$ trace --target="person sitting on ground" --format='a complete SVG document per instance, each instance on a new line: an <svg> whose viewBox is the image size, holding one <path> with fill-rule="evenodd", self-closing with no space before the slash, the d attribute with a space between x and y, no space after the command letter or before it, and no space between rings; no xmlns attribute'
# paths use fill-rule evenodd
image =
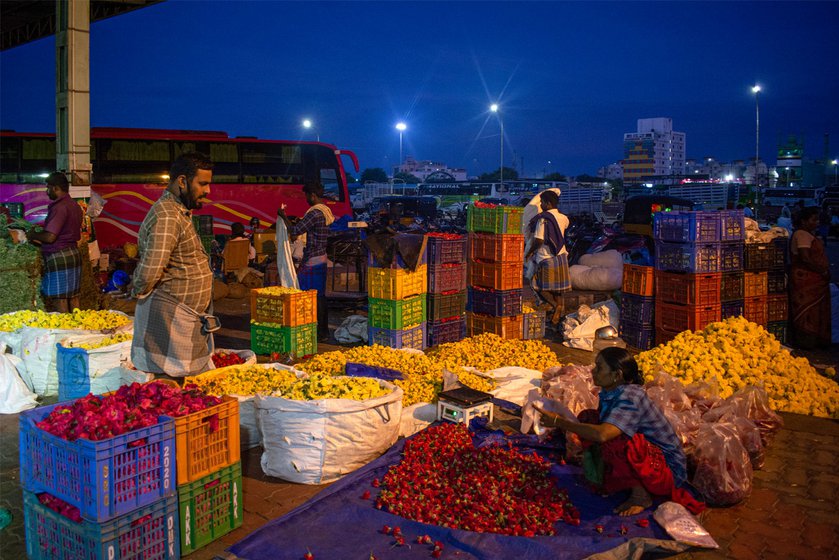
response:
<svg viewBox="0 0 839 560"><path fill-rule="evenodd" d="M571 281L567 250L565 245L564 234L569 224L568 218L557 209L559 196L552 190L546 190L540 194L541 204L541 212L534 217L528 226L533 239L524 258L527 265L525 275L530 281L535 294L553 308L551 320L555 325L559 319L558 314L562 311L561 298L562 292L571 290Z"/></svg>
<svg viewBox="0 0 839 560"><path fill-rule="evenodd" d="M630 491L629 498L613 510L621 516L636 515L652 505L652 495L665 497L681 504L695 514L700 512L706 507L682 487L686 480L686 458L677 435L659 407L650 400L644 389L636 360L624 348L608 347L598 353L592 373L594 382L600 389L598 410L585 410L579 414L580 422L573 421L534 405L548 420L546 424L576 434L582 439L593 443L586 451L596 466L602 468L602 480L594 476L592 481L608 494L626 490ZM590 468L585 474L590 477Z"/></svg>

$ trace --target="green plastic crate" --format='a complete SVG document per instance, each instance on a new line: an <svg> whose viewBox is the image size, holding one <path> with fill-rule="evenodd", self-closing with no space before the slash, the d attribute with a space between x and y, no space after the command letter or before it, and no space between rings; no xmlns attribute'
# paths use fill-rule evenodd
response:
<svg viewBox="0 0 839 560"><path fill-rule="evenodd" d="M499 234L521 234L522 230L521 226L523 213L523 209L519 207L501 206L490 208L475 207L474 205L469 205L467 209L467 229L471 232L485 232Z"/></svg>
<svg viewBox="0 0 839 560"><path fill-rule="evenodd" d="M269 354L273 352L286 353L296 357L312 355L317 354L317 323L311 323L294 327L290 327L273 324L265 324L251 323L251 349L257 354Z"/></svg>
<svg viewBox="0 0 839 560"><path fill-rule="evenodd" d="M241 526L243 519L243 504L241 462L229 466L196 481L178 487L178 497L180 520L180 543L181 557L189 554Z"/></svg>
<svg viewBox="0 0 839 560"><path fill-rule="evenodd" d="M369 326L387 329L401 329L405 326L418 324L426 321L426 293L400 300L369 298L368 309Z"/></svg>

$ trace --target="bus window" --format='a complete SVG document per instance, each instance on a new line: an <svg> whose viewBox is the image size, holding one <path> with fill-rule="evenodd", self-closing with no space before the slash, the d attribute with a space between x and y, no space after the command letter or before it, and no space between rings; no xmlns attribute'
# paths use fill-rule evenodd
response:
<svg viewBox="0 0 839 560"><path fill-rule="evenodd" d="M43 183L45 175L55 170L56 161L55 144L55 140L51 138L23 138L21 141L21 156L18 180L23 183Z"/></svg>
<svg viewBox="0 0 839 560"><path fill-rule="evenodd" d="M103 139L96 142L96 159L94 163L94 175L96 183L138 183L159 184L168 182L168 170L171 162L170 143L164 140L113 140Z"/></svg>
<svg viewBox="0 0 839 560"><path fill-rule="evenodd" d="M340 201L343 199L342 194L342 190L340 186L340 182L337 176L337 170L333 168L320 168L320 181L324 190L324 198L329 200Z"/></svg>
<svg viewBox="0 0 839 560"><path fill-rule="evenodd" d="M238 153L236 145L232 143L226 143L199 141L173 141L173 157L176 158L185 153L192 152L198 152L208 156L213 163L213 173L212 184L235 183L240 183Z"/></svg>
<svg viewBox="0 0 839 560"><path fill-rule="evenodd" d="M302 184L304 177L304 167L302 161L300 146L292 144L270 143L241 143L241 170L243 183L278 184Z"/></svg>
<svg viewBox="0 0 839 560"><path fill-rule="evenodd" d="M14 183L18 183L18 178L20 150L20 138L2 137L0 140L0 181L5 182Z"/></svg>

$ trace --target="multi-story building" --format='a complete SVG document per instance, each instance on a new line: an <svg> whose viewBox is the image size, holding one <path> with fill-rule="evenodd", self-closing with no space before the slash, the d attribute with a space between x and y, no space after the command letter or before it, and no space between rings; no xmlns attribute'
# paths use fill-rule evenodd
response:
<svg viewBox="0 0 839 560"><path fill-rule="evenodd" d="M621 162L616 162L604 167L599 168L596 176L612 180L619 179L623 179L623 168Z"/></svg>
<svg viewBox="0 0 839 560"><path fill-rule="evenodd" d="M434 173L441 172L449 174L457 181L463 181L467 180L467 173L466 169L458 168L449 168L445 163L439 162L434 162L429 160L419 161L415 160L412 156L408 155L403 163L393 168L393 174L404 173L412 174L423 181L430 175Z"/></svg>
<svg viewBox="0 0 839 560"><path fill-rule="evenodd" d="M622 162L624 183L635 184L643 182L644 178L661 175L685 175L686 134L682 132L674 132L671 118L660 117L656 118L637 119L637 132L624 134L624 158Z"/></svg>

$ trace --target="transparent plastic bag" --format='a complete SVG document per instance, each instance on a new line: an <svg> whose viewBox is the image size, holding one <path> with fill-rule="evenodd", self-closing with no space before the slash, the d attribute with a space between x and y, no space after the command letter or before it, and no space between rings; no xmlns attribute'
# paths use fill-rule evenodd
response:
<svg viewBox="0 0 839 560"><path fill-rule="evenodd" d="M542 392L544 396L562 403L576 415L587 409L597 409L599 402L599 388L594 385L591 373L593 366L581 366L571 365L561 368L557 375L542 385Z"/></svg>
<svg viewBox="0 0 839 560"><path fill-rule="evenodd" d="M765 449L759 428L754 422L743 416L726 416L722 420L734 425L740 437L741 442L746 450L749 456L753 470L761 470L765 461Z"/></svg>
<svg viewBox="0 0 839 560"><path fill-rule="evenodd" d="M659 405L662 410L670 409L676 411L681 411L690 409L693 403L686 393L684 387L681 382L661 370L654 380L645 386L648 397L654 402Z"/></svg>
<svg viewBox="0 0 839 560"><path fill-rule="evenodd" d="M753 472L749 455L742 443L736 426L730 423L704 423L699 429L696 439L694 452L690 458L696 467L692 483L708 504L716 506L726 506L738 503L748 496L751 489Z"/></svg>
<svg viewBox="0 0 839 560"><path fill-rule="evenodd" d="M674 540L693 546L708 548L720 548L708 532L684 506L675 502L668 501L661 504L653 514L654 518Z"/></svg>
<svg viewBox="0 0 839 560"><path fill-rule="evenodd" d="M670 409L665 409L664 414L668 421L669 421L681 443L686 455L692 454L695 447L695 441L700 427L703 423L701 413L695 409L690 409L681 411L677 411Z"/></svg>
<svg viewBox="0 0 839 560"><path fill-rule="evenodd" d="M768 398L764 389L758 386L750 385L738 391L728 398L718 403L703 414L703 419L707 422L716 422L725 417L744 417L752 421L758 427L764 446L768 443L771 438L783 425L783 419L770 408Z"/></svg>

